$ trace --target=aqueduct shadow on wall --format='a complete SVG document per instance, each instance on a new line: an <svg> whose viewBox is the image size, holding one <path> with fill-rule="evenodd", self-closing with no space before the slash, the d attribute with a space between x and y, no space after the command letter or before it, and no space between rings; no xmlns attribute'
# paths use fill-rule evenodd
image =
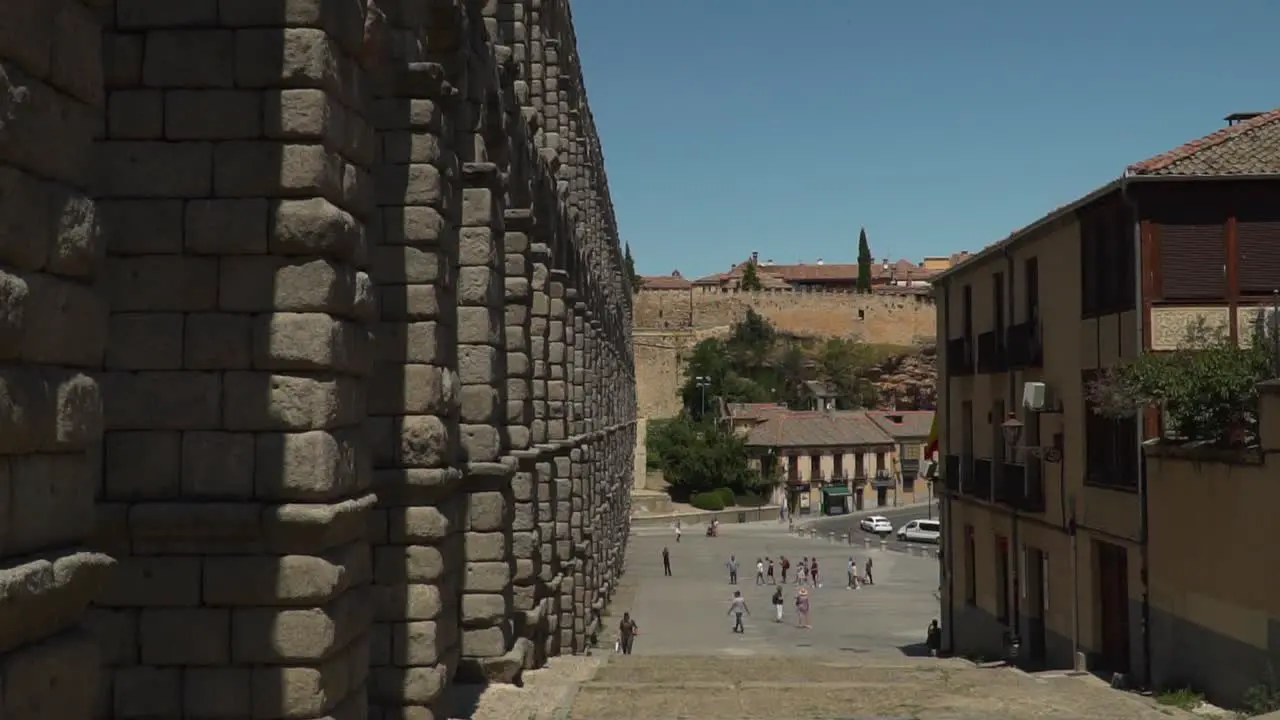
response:
<svg viewBox="0 0 1280 720"><path fill-rule="evenodd" d="M0 10L0 129L0 704L5 718L359 718L371 707L392 718L437 708L452 682L508 680L551 655L585 650L622 567L629 513L635 409L630 300L600 150L578 67L571 19L564 1L179 0L13 0Z"/></svg>

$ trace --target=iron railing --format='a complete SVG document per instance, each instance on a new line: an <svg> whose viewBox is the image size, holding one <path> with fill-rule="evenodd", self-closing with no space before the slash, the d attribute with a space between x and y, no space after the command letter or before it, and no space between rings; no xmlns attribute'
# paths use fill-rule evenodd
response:
<svg viewBox="0 0 1280 720"><path fill-rule="evenodd" d="M992 331L979 334L977 342L977 352L976 369L978 374L992 374L1004 372L1007 368L1005 357L1002 333Z"/></svg>
<svg viewBox="0 0 1280 720"><path fill-rule="evenodd" d="M993 461L989 459L974 459L972 474L969 483L963 489L964 495L978 499L990 501L992 494L993 470Z"/></svg>
<svg viewBox="0 0 1280 720"><path fill-rule="evenodd" d="M974 371L974 356L972 339L965 337L947 340L946 350L947 373L951 376L959 377L972 375Z"/></svg>
<svg viewBox="0 0 1280 720"><path fill-rule="evenodd" d="M1039 323L1029 321L1010 326L1006 333L1005 351L1006 363L1008 367L1014 369L1043 367L1043 347Z"/></svg>

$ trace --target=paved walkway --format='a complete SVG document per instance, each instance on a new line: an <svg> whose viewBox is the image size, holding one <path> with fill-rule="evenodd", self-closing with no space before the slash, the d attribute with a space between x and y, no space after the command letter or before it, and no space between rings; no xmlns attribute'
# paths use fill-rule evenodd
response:
<svg viewBox="0 0 1280 720"><path fill-rule="evenodd" d="M850 720L857 718L933 720L1079 720L1188 720L1196 716L1112 689L1091 676L1074 677L1059 673L1034 676L1006 668L980 668L962 660L918 657L918 645L928 621L937 614L937 560L881 551L854 551L860 563L873 556L878 585L855 591L843 590L846 547L788 535L785 528L765 523L723 527L720 538L688 537L676 546L669 533L634 536L628 555L628 570L613 601L602 646L592 657L553 658L547 668L525 673L526 687L494 686L485 689L474 706L454 716L480 720L750 720ZM754 568L745 568L741 588L754 613L744 635L733 634L725 612L731 591L723 564L731 553L753 567L756 555L815 555L834 583L813 591L814 630L801 630L790 623L774 625L767 600L772 588L754 586ZM634 612L642 632L630 657L610 653L618 617L627 610ZM672 550L674 577L662 576L661 547Z"/></svg>
<svg viewBox="0 0 1280 720"><path fill-rule="evenodd" d="M728 655L857 653L873 650L893 652L922 642L929 621L938 616L938 563L934 559L840 545L791 535L777 523L722 525L719 538L686 534L678 544L670 534L634 536L629 550L626 581L637 586L634 599L614 598L605 637L610 644L621 611L630 611L642 630L634 645L636 653L669 655L719 653ZM769 556L776 561L784 554L796 565L803 556L817 556L823 587L811 589L813 630L796 628L793 608L795 585L785 587L785 623L773 623L770 600L774 585L755 586L755 558ZM852 554L862 570L868 557L872 558L876 584L854 591L846 590L846 562ZM725 615L734 589L741 590L751 611L745 634L731 633L732 620ZM733 554L740 563L738 587L729 585L726 564ZM672 555L673 577L663 576L661 552L665 546Z"/></svg>

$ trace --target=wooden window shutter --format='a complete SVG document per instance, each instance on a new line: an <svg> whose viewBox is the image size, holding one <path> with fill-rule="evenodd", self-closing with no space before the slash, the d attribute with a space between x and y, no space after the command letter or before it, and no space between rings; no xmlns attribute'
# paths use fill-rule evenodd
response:
<svg viewBox="0 0 1280 720"><path fill-rule="evenodd" d="M1244 294L1257 294L1270 295L1273 291L1280 290L1280 221L1240 221L1237 225L1237 242L1239 253L1238 275L1240 292Z"/></svg>
<svg viewBox="0 0 1280 720"><path fill-rule="evenodd" d="M1097 297L1098 291L1098 272L1097 253L1098 245L1093 226L1089 221L1089 215L1082 216L1079 223L1080 243L1081 309L1083 315L1088 316L1097 311L1098 307Z"/></svg>
<svg viewBox="0 0 1280 720"><path fill-rule="evenodd" d="M1214 299L1225 298L1227 294L1226 275L1226 247L1225 224L1160 224L1159 229L1160 265L1163 272L1163 297L1170 300L1189 299Z"/></svg>

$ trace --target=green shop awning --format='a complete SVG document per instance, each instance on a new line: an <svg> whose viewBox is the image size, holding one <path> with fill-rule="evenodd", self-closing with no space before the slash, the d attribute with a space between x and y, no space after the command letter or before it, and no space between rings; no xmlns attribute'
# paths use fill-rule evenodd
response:
<svg viewBox="0 0 1280 720"><path fill-rule="evenodd" d="M822 491L824 495L835 497L851 496L851 491L847 486L839 485L833 486L823 487Z"/></svg>

